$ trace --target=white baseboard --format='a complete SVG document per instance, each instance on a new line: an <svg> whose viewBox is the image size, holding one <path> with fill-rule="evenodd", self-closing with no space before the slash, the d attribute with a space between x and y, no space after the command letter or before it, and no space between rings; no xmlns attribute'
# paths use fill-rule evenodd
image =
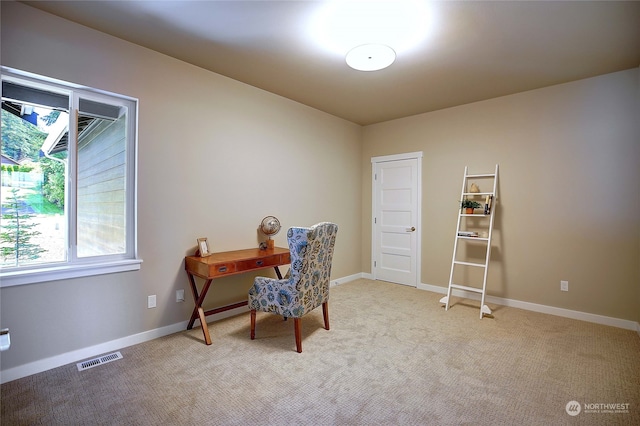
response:
<svg viewBox="0 0 640 426"><path fill-rule="evenodd" d="M486 303L494 304L522 309L542 313L575 319L624 329L637 331L640 337L640 323L634 321L621 319L577 311L561 308L510 299L503 298L487 295L485 299ZM476 300L481 300L480 294L455 289L451 292L453 296ZM443 287L429 284L420 284L417 288L441 294L447 294L447 287Z"/></svg>
<svg viewBox="0 0 640 426"><path fill-rule="evenodd" d="M178 323L133 335L96 345L65 353L12 368L6 370L0 371L0 384L69 364L78 362L130 346L148 341L171 334L185 330L188 323L188 320ZM250 311L247 306L243 306L213 315L207 317L207 321L216 321ZM361 278L367 278L367 274L360 273L333 280L330 284L332 286L343 284ZM199 327L201 322L197 318L194 323L194 327Z"/></svg>
<svg viewBox="0 0 640 426"><path fill-rule="evenodd" d="M69 364L78 362L127 347L186 330L188 320L177 323L96 345L65 353L12 368L0 371L0 384ZM207 320L215 321L240 314L248 311L248 307L244 306L209 316ZM200 322L197 318L193 327L200 327Z"/></svg>
<svg viewBox="0 0 640 426"><path fill-rule="evenodd" d="M330 282L330 286L334 286L343 284L352 281L359 279L368 278L366 279L371 279L371 274L359 273L337 279L334 280Z"/></svg>
<svg viewBox="0 0 640 426"><path fill-rule="evenodd" d="M185 330L188 320L177 323L81 349L65 353L5 370L0 371L0 384L69 364L78 362L110 352ZM506 306L597 323L636 331L640 337L640 323L576 311L491 296L487 296L486 302ZM366 273L358 273L331 281L330 286L341 285L359 279L373 279L372 274ZM243 313L248 312L248 307L244 306L207 317L212 321L216 321ZM417 288L446 295L447 288L439 286L426 284L419 284ZM479 300L480 298L478 294L454 290L453 296ZM194 327L200 326L199 319L195 321Z"/></svg>

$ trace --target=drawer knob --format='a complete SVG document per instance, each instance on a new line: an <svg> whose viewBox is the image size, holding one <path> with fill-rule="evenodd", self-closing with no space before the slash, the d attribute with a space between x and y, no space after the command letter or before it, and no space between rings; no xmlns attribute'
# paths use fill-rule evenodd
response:
<svg viewBox="0 0 640 426"><path fill-rule="evenodd" d="M219 272L226 272L227 270L227 266L223 266L219 268Z"/></svg>
<svg viewBox="0 0 640 426"><path fill-rule="evenodd" d="M258 260L256 263L257 266L262 266L264 263L264 261L262 260Z"/></svg>

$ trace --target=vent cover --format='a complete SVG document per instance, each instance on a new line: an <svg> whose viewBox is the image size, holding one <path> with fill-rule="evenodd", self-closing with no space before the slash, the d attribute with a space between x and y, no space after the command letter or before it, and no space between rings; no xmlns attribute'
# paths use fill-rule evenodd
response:
<svg viewBox="0 0 640 426"><path fill-rule="evenodd" d="M105 355L78 363L77 364L78 371L82 371L113 361L118 360L124 358L119 351L114 353Z"/></svg>

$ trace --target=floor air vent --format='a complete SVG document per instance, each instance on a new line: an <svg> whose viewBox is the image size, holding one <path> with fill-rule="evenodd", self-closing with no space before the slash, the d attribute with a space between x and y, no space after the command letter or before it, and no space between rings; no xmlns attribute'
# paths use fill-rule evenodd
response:
<svg viewBox="0 0 640 426"><path fill-rule="evenodd" d="M77 364L78 371L82 371L113 361L124 358L123 357L120 352L116 352L111 354L105 355L78 363Z"/></svg>

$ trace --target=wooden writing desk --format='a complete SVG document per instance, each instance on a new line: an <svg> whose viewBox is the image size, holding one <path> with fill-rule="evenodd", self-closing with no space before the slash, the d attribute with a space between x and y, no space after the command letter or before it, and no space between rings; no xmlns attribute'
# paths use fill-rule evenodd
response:
<svg viewBox="0 0 640 426"><path fill-rule="evenodd" d="M266 268L273 267L279 279L283 278L278 267L290 263L290 254L289 249L275 247L263 250L257 248L215 253L207 257L191 256L185 257L185 266L195 304L187 329L192 329L195 319L199 318L202 328L206 344L210 346L211 340L206 321L206 316L247 305L247 300L207 311L203 310L202 305L213 279ZM206 280L199 295L194 276L197 276Z"/></svg>

